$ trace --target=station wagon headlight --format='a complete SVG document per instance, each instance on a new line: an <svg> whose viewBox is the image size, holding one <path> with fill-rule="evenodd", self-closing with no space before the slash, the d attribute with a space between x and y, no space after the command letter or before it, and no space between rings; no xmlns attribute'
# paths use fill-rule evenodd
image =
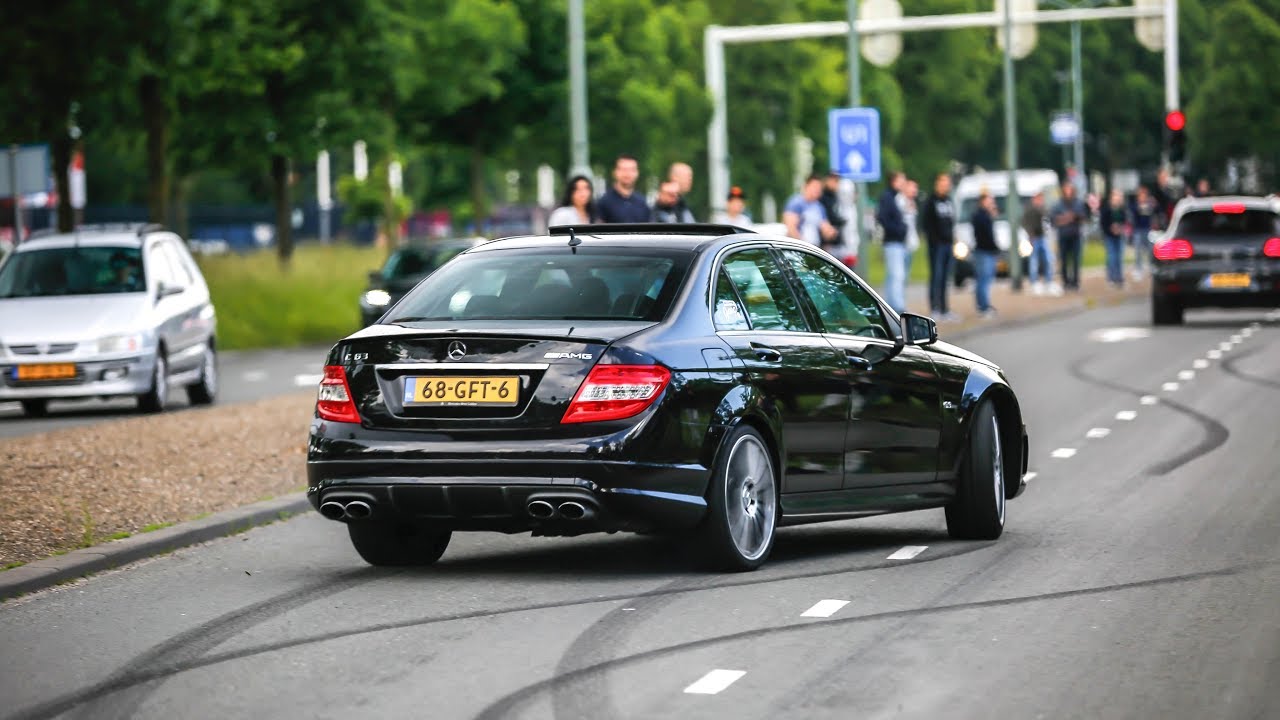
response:
<svg viewBox="0 0 1280 720"><path fill-rule="evenodd" d="M953 255L958 260L964 260L970 255L970 250L967 244L963 242L955 242L953 249Z"/></svg>
<svg viewBox="0 0 1280 720"><path fill-rule="evenodd" d="M364 293L363 298L364 302L371 307L385 307L390 303L391 297L389 293L384 290L371 290Z"/></svg>
<svg viewBox="0 0 1280 720"><path fill-rule="evenodd" d="M136 352L142 349L144 342L144 335L136 333L106 336L96 341L96 351L100 354L108 354L128 352Z"/></svg>

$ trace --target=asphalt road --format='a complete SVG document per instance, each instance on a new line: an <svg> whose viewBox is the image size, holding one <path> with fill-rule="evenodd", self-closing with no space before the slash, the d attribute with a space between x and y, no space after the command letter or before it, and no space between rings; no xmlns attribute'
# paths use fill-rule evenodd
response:
<svg viewBox="0 0 1280 720"><path fill-rule="evenodd" d="M327 348L252 351L226 351L219 354L219 403L236 403L295 392L301 387L315 387L320 381ZM133 398L95 399L50 402L49 416L42 418L27 418L17 402L0 402L0 438L14 437L127 417L137 413L137 403ZM174 412L189 408L185 392L178 390L170 396Z"/></svg>
<svg viewBox="0 0 1280 720"><path fill-rule="evenodd" d="M1022 398L1031 434L1033 479L1026 495L1010 504L1007 532L997 543L950 541L939 510L782 530L771 563L751 575L703 574L670 541L626 536L590 536L571 540L459 534L439 565L425 570L385 571L362 566L338 525L308 515L0 606L0 714L18 717L123 718L215 717L644 718L1267 718L1280 717L1280 448L1276 440L1280 382L1280 314L1191 314L1188 327L1150 331L1146 306L1135 304L970 338L965 345L1004 364Z"/></svg>

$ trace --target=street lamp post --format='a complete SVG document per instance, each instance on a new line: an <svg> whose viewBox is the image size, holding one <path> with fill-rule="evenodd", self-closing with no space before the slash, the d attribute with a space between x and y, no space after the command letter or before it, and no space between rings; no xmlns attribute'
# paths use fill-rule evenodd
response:
<svg viewBox="0 0 1280 720"><path fill-rule="evenodd" d="M1082 37L1081 21L1074 20L1070 23L1071 43L1071 68L1070 72L1072 87L1072 111L1077 124L1077 132L1073 147L1074 164L1083 186L1076 188L1083 193L1088 188L1085 161L1083 106L1082 57ZM1090 9L1112 4L1112 0L1040 0L1040 4L1062 9Z"/></svg>
<svg viewBox="0 0 1280 720"><path fill-rule="evenodd" d="M583 0L568 0L568 25L570 105L571 153L572 173L580 173L589 176L589 142L588 138Z"/></svg>

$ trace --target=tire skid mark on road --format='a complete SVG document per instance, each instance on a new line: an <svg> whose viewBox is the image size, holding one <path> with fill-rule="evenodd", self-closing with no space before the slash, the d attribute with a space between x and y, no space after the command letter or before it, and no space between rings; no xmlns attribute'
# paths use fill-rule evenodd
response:
<svg viewBox="0 0 1280 720"><path fill-rule="evenodd" d="M1228 374L1240 380L1270 388L1280 390L1280 382L1272 379L1258 376L1243 372L1236 367L1237 361L1254 355L1268 347L1264 345L1256 345L1251 348L1235 355L1221 363L1222 369Z"/></svg>
<svg viewBox="0 0 1280 720"><path fill-rule="evenodd" d="M1189 418L1199 425L1204 432L1204 436L1199 443L1171 458L1152 464L1143 471L1155 476L1163 476L1202 456L1206 455L1225 444L1230 435L1229 429L1215 419L1166 397L1159 405ZM1082 382L1141 398L1147 394L1143 391L1091 375L1085 370L1085 366L1093 359L1090 355L1073 362L1068 369L1072 377Z"/></svg>
<svg viewBox="0 0 1280 720"><path fill-rule="evenodd" d="M802 622L747 630L646 651L612 659L577 669L566 675L561 675L531 684L496 700L478 714L477 719L494 720L507 717L515 710L556 686L575 683L631 665L728 643L810 631L829 633L832 626L861 624L890 620L906 621L925 616L1051 601L1232 577L1263 568L1280 565L1280 561L1259 561L1214 570L1101 586L988 600L927 606L832 619L822 623Z"/></svg>
<svg viewBox="0 0 1280 720"><path fill-rule="evenodd" d="M122 664L122 670L98 683L21 711L12 717L38 719L57 717L80 709L70 717L96 718L135 717L137 710L163 680L197 661L214 647L251 628L312 602L384 576L372 568L362 568L234 610L161 643ZM86 703L107 698L118 693L124 694L107 702L84 707Z"/></svg>
<svg viewBox="0 0 1280 720"><path fill-rule="evenodd" d="M388 631L523 613L615 602L720 589L899 568L901 563L881 561L857 567L807 571L753 580L711 582L697 587L655 590L495 609L385 623L327 632L209 655L202 652L252 627L309 602L362 583L366 579L352 580L327 579L316 586L258 603L227 614L198 628L186 632L124 665L131 669L83 689L69 693L19 712L12 717L33 720L57 717L91 701L143 684L161 680L188 671L283 650L335 640ZM141 665L155 650L178 646L179 639L184 646L199 642L204 647L201 653L186 653L187 657ZM991 543L966 543L919 560L914 565L963 556L989 548ZM344 575L375 580L413 572L402 570L389 572L372 568L364 568ZM218 623L242 623L210 645L202 642L204 635L218 632ZM636 612L635 606L627 606L623 611ZM103 717L103 713L95 712L86 716Z"/></svg>

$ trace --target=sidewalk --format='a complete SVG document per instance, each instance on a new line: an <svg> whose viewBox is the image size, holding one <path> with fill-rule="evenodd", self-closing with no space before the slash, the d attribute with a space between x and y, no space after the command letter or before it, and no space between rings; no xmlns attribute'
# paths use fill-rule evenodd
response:
<svg viewBox="0 0 1280 720"><path fill-rule="evenodd" d="M1081 270L1081 291L1056 296L1032 294L1030 283L1025 282L1022 292L1014 293L1007 278L998 280L991 289L991 304L998 311L995 318L982 318L978 316L974 294L974 284L971 280L964 288L949 287L948 302L951 312L959 317L958 321L938 322L940 334L944 340L981 329L1015 325L1026 322L1149 296L1150 286L1148 277L1138 281L1127 278L1123 288L1117 289L1107 285L1104 268L1087 268ZM907 287L908 311L930 317L927 285L914 284Z"/></svg>

